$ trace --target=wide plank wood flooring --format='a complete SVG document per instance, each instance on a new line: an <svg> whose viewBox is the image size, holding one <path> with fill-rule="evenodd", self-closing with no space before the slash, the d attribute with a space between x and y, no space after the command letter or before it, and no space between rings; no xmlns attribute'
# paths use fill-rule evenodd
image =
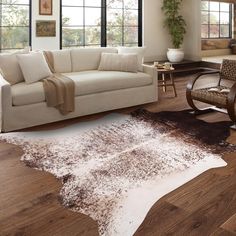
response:
<svg viewBox="0 0 236 236"><path fill-rule="evenodd" d="M10 235L21 236L74 236L78 235L91 236L98 236L97 225L91 218L82 214L72 212L62 207L58 200L58 194L62 184L54 177L47 173L34 170L25 166L20 160L22 153L21 149L13 145L0 143L0 236ZM159 236L163 235L196 236L226 236L236 235L236 153L232 153L224 156L224 160L229 164L226 167L209 170L181 187L160 199L150 210L144 221L135 234L135 236ZM174 98L170 86L167 93L163 93L160 87L160 98L158 102L146 105L145 106L149 111L176 110L180 110L188 108L185 97L185 89L187 81L192 77L190 76L178 77L176 81L178 97ZM73 124L79 122L97 119L108 113L84 117L28 129L29 130L46 130L55 129ZM229 119L226 115L218 113L213 113L200 117L208 122L212 122ZM231 131L230 141L236 144L236 133ZM120 110L117 112L128 113L138 107Z"/></svg>

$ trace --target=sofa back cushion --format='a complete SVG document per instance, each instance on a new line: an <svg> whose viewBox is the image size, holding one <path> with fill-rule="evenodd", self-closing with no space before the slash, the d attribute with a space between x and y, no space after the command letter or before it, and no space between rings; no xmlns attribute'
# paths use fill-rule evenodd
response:
<svg viewBox="0 0 236 236"><path fill-rule="evenodd" d="M42 52L33 52L33 53L22 55L17 55L17 58L23 74L24 76L25 82L28 84L36 82L46 78L52 75L52 74L44 56Z"/></svg>
<svg viewBox="0 0 236 236"><path fill-rule="evenodd" d="M139 62L138 69L139 71L143 71L143 65L142 67L144 55L145 53L146 47L119 47L118 49L118 53L121 54L129 53L133 53L137 54L138 58L138 64Z"/></svg>
<svg viewBox="0 0 236 236"><path fill-rule="evenodd" d="M102 53L101 58L100 64L98 70L105 71L117 71L130 72L137 73L138 71L138 59L137 54L125 54L107 53Z"/></svg>
<svg viewBox="0 0 236 236"><path fill-rule="evenodd" d="M90 70L97 70L100 62L101 56L101 55L103 52L108 53L116 53L119 51L115 48L83 48L79 49L71 49L72 70L74 72L76 72Z"/></svg>
<svg viewBox="0 0 236 236"><path fill-rule="evenodd" d="M5 80L7 80L11 85L22 82L24 81L24 77L17 59L17 55L20 54L25 54L29 53L29 48L26 48L26 49L19 51L15 53L6 53L0 54L0 71Z"/></svg>
<svg viewBox="0 0 236 236"><path fill-rule="evenodd" d="M53 56L53 59L54 69L56 73L67 73L72 72L72 68L71 57L70 50L68 49L64 50L55 50L51 51Z"/></svg>

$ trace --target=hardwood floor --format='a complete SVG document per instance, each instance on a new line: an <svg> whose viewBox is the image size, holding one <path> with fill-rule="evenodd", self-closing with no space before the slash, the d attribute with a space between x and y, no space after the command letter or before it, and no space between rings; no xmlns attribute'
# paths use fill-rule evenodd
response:
<svg viewBox="0 0 236 236"><path fill-rule="evenodd" d="M93 236L98 235L96 222L84 215L72 212L62 207L57 198L61 183L48 173L37 171L27 167L19 160L22 153L21 148L8 144L0 144L0 177L1 181L0 190L0 235L33 236L41 235L46 236L71 236L78 235ZM181 187L160 199L150 210L144 221L135 234L135 236L149 236L174 235L187 236L191 235L202 236L212 235L216 236L236 235L236 153L232 153L224 156L224 160L229 164L225 167L209 170ZM185 90L186 84L191 76L187 76L176 79L178 97L174 98L171 87L165 95L161 90L159 103L150 104L145 106L149 111L175 110L180 110L188 108L185 97ZM97 119L108 113L106 113L70 120L28 129L29 130L47 130L67 126L77 122ZM226 115L218 113L214 113L200 117L209 122L213 122L221 120L229 120ZM236 132L232 132L229 141L236 143ZM118 111L118 112L127 113L137 108L131 108Z"/></svg>

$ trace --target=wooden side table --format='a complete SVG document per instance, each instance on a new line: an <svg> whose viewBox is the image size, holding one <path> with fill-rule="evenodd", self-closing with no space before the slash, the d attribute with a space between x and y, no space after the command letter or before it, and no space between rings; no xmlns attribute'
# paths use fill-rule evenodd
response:
<svg viewBox="0 0 236 236"><path fill-rule="evenodd" d="M173 73L175 69L173 67L169 69L158 69L157 67L158 76L161 75L162 80L159 81L158 87L162 87L164 92L166 92L167 88L167 86L172 86L173 88L174 94L176 98L177 96L177 94L174 80L173 75ZM170 81L170 83L167 83L167 79L166 77L168 74Z"/></svg>

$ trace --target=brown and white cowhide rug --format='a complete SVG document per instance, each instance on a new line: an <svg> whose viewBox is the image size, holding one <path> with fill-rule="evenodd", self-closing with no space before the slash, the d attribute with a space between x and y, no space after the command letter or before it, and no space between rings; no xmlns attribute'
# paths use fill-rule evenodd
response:
<svg viewBox="0 0 236 236"><path fill-rule="evenodd" d="M182 185L210 168L221 167L227 164L221 158L224 152L235 151L235 146L229 144L225 141L229 133L229 122L222 122L210 124L196 119L186 111L178 112L162 112L154 114L144 110L139 110L130 115L111 114L99 120L81 123L53 131L27 132L17 132L0 135L0 140L18 145L23 148L24 154L20 159L30 167L51 173L61 180L63 184L60 194L63 205L73 210L90 216L98 223L100 235L109 236L128 236L133 234L137 229L154 203L164 195Z"/></svg>

